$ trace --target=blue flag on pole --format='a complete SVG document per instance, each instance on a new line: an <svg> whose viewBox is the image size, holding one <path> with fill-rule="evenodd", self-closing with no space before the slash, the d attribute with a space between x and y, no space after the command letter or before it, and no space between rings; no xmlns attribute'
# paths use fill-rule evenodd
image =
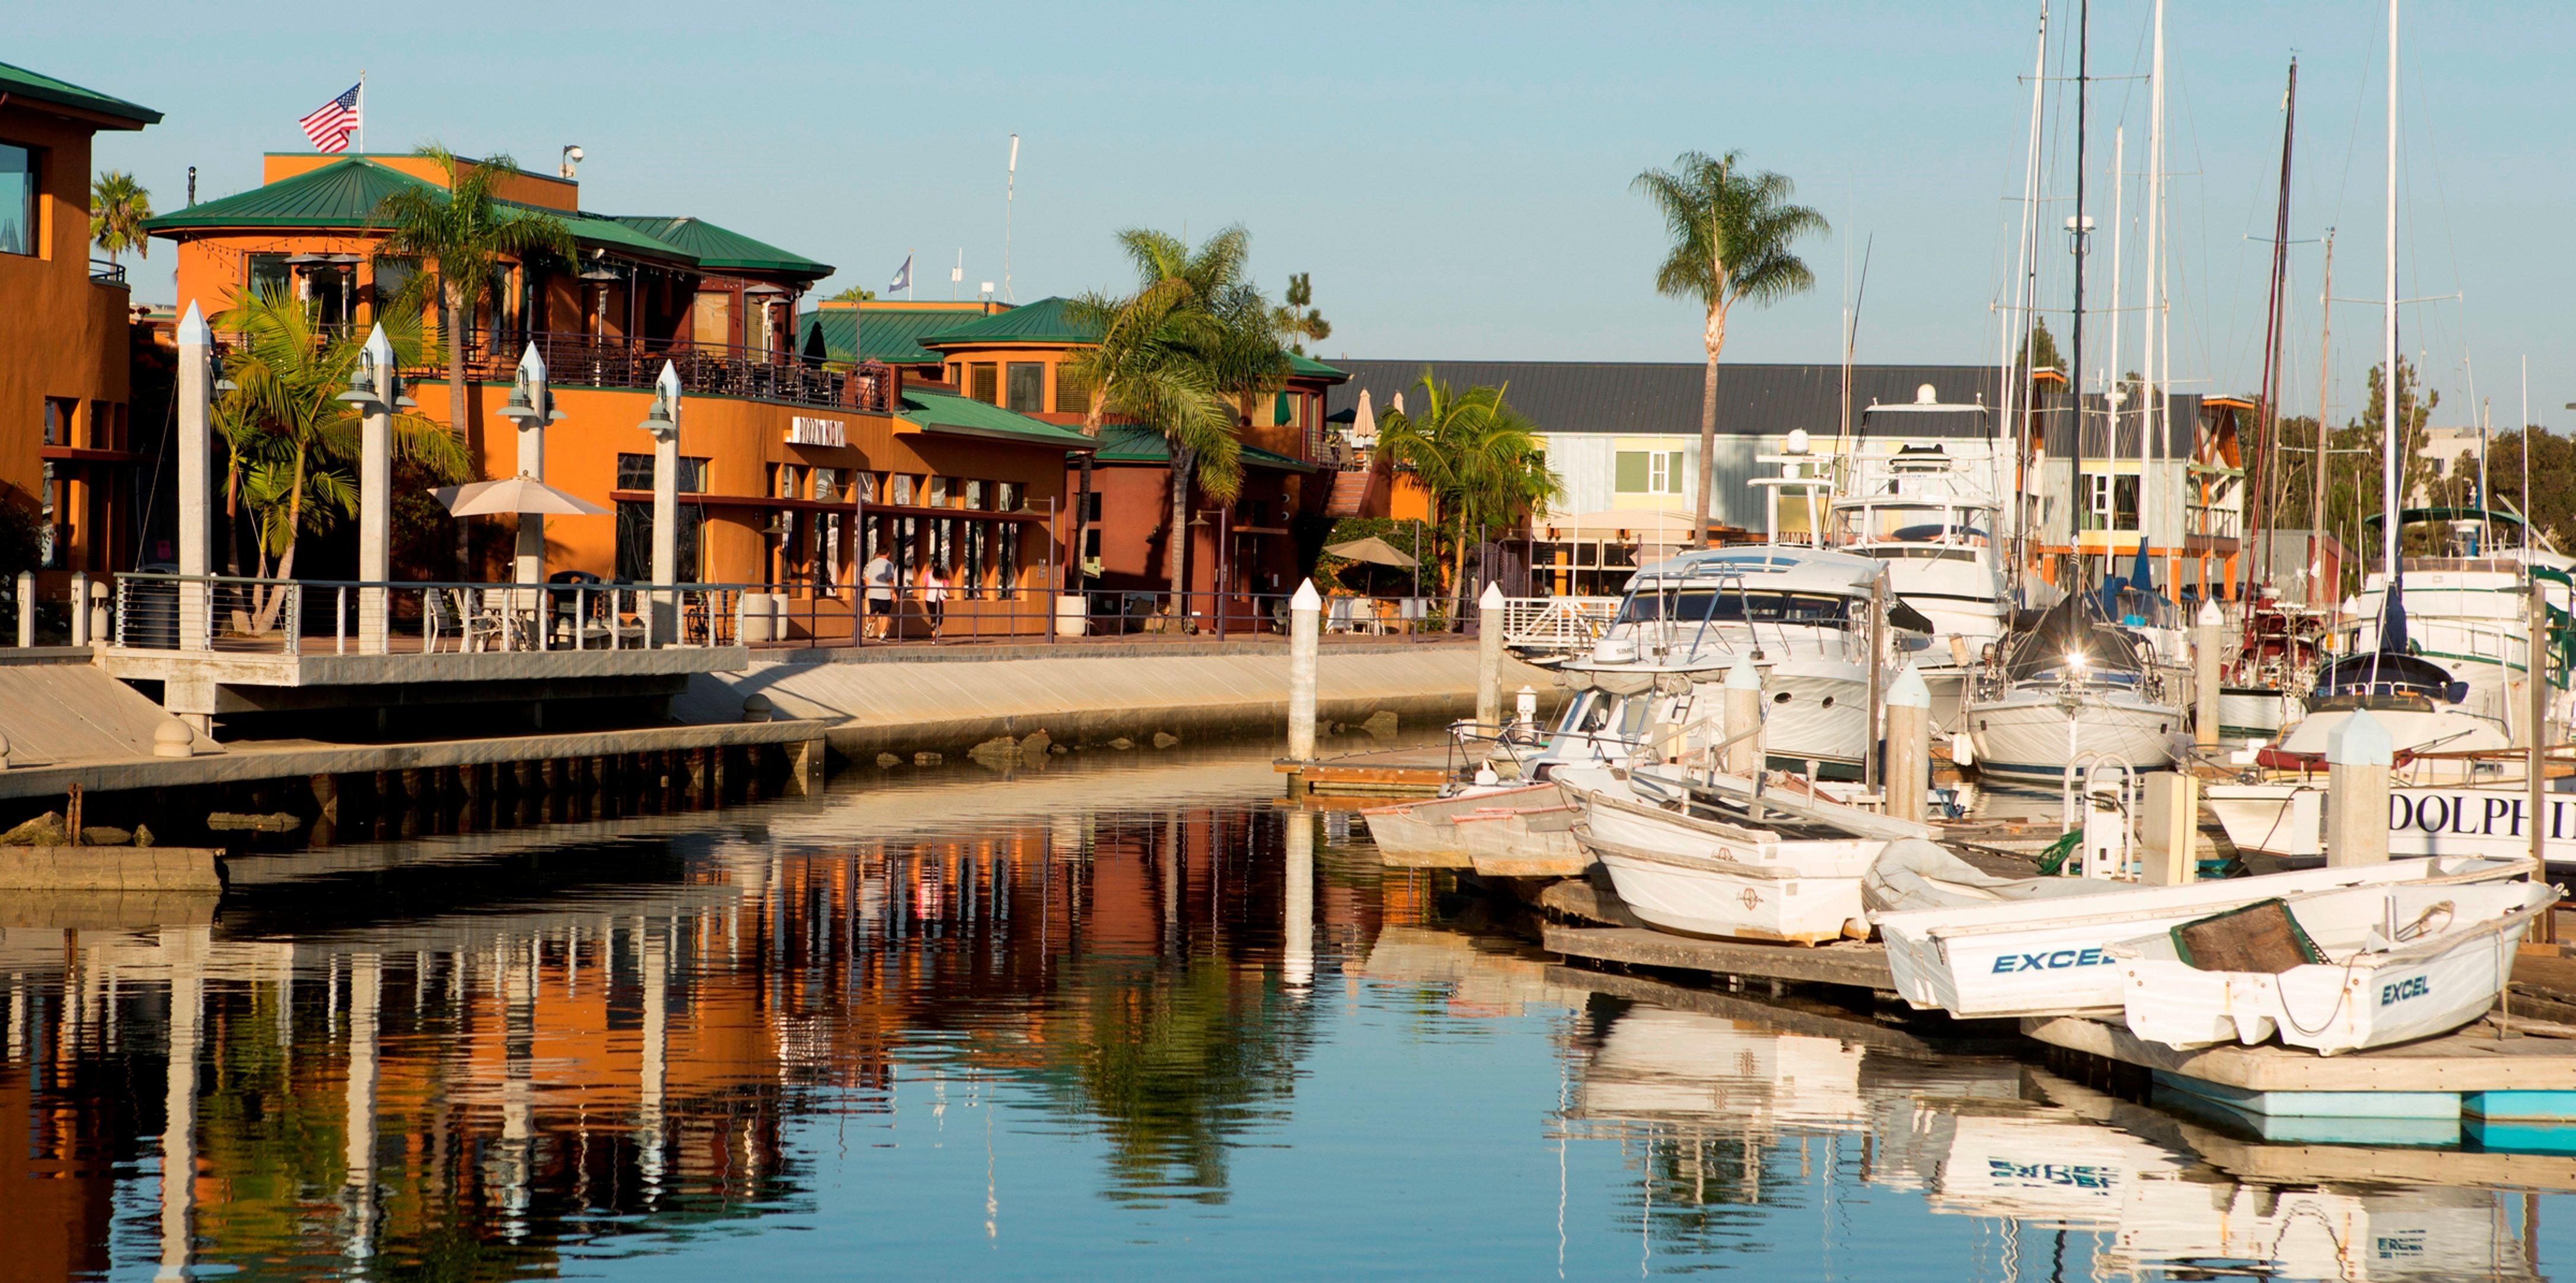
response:
<svg viewBox="0 0 2576 1283"><path fill-rule="evenodd" d="M912 283L912 256L907 256L887 289L889 293L909 289Z"/></svg>

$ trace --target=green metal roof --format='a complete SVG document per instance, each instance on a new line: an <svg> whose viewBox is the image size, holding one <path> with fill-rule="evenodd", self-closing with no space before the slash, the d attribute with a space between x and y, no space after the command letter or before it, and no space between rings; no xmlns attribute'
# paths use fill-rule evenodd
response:
<svg viewBox="0 0 2576 1283"><path fill-rule="evenodd" d="M418 187L443 192L441 187L370 160L343 160L279 181L154 217L145 226L155 235L214 228L276 228L363 229L376 225L376 212L386 196ZM632 228L613 218L499 201L515 208L535 210L562 218L577 242L693 266L699 261L690 252Z"/></svg>
<svg viewBox="0 0 2576 1283"><path fill-rule="evenodd" d="M872 360L898 364L938 364L942 356L921 346L918 340L926 334L957 324L961 314L957 309L885 309L825 308L803 314L799 332L799 350L811 353L816 331L821 331L824 359L837 361ZM852 352L853 330L865 349L855 356Z"/></svg>
<svg viewBox="0 0 2576 1283"><path fill-rule="evenodd" d="M703 267L716 270L760 271L795 275L816 279L830 275L835 268L697 218L653 216L614 216L614 221L694 255Z"/></svg>
<svg viewBox="0 0 2576 1283"><path fill-rule="evenodd" d="M920 340L924 346L973 346L985 343L1087 344L1098 341L1099 331L1079 324L1070 314L1070 300L1058 296L986 316L976 317L955 326L925 335Z"/></svg>
<svg viewBox="0 0 2576 1283"><path fill-rule="evenodd" d="M1350 377L1348 373L1330 365L1291 352L1289 358L1292 374L1296 376L1320 378L1338 381L1346 380Z"/></svg>
<svg viewBox="0 0 2576 1283"><path fill-rule="evenodd" d="M0 63L0 94L13 99L22 98L75 108L87 112L133 123L125 127L136 128L159 123L163 117L158 111L6 63Z"/></svg>
<svg viewBox="0 0 2576 1283"><path fill-rule="evenodd" d="M1104 426L1095 460L1101 463L1127 463L1168 464L1170 459L1168 442L1158 431L1131 424L1112 424ZM1242 445L1239 451L1244 465L1298 472L1314 472L1317 466L1249 445Z"/></svg>
<svg viewBox="0 0 2576 1283"><path fill-rule="evenodd" d="M902 394L904 407L899 416L930 431L1017 441L1077 450L1090 449L1094 440L1077 429L1061 427L980 401L951 393L907 387Z"/></svg>

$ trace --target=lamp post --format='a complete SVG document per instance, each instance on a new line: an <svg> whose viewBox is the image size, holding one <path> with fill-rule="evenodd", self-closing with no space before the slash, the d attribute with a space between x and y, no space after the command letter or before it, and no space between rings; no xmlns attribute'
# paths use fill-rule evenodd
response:
<svg viewBox="0 0 2576 1283"><path fill-rule="evenodd" d="M348 389L335 398L356 408L362 415L359 536L360 646L362 653L386 653L388 640L387 599L391 505L391 412L399 394L393 352L380 324L372 328L357 365L352 370Z"/></svg>
<svg viewBox="0 0 2576 1283"><path fill-rule="evenodd" d="M177 329L178 517L177 567L183 579L178 588L179 648L199 649L206 634L209 606L205 585L195 579L210 573L211 494L209 484L211 384L213 380L213 336L196 303L192 300Z"/></svg>
<svg viewBox="0 0 2576 1283"><path fill-rule="evenodd" d="M677 580L677 417L682 397L681 382L672 363L667 360L655 383L656 395L641 426L654 440L651 580L656 587L653 593L653 635L677 640L674 596L667 588Z"/></svg>
<svg viewBox="0 0 2576 1283"><path fill-rule="evenodd" d="M545 426L566 416L552 406L548 367L534 344L529 343L518 363L510 398L500 413L517 424L517 475L539 481L545 480ZM540 514L518 513L514 558L514 582L533 586L544 581L544 517Z"/></svg>

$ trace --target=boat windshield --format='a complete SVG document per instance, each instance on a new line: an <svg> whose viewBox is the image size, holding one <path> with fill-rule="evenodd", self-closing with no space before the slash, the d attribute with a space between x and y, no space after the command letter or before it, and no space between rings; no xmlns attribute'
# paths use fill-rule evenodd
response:
<svg viewBox="0 0 2576 1283"><path fill-rule="evenodd" d="M1839 541L1849 544L1909 544L1983 547L1992 542L1989 532L1976 524L1982 514L1978 509L1922 502L1870 502L1841 505L1836 515Z"/></svg>
<svg viewBox="0 0 2576 1283"><path fill-rule="evenodd" d="M1826 594L1794 593L1703 586L1636 590L1623 603L1615 623L1632 623L1667 620L1683 623L1779 623L1841 625L1850 620L1850 600Z"/></svg>
<svg viewBox="0 0 2576 1283"><path fill-rule="evenodd" d="M1652 702L1651 695L1624 696L1593 689L1579 695L1559 728L1558 734L1588 740L1616 740L1633 742L1642 738Z"/></svg>
<svg viewBox="0 0 2576 1283"><path fill-rule="evenodd" d="M2062 680L2071 665L2080 667L2087 676L2116 680L2134 680L2143 669L2135 637L2104 620L2099 594L2085 592L2069 594L2039 619L2038 623L2013 641L2006 663L2006 677L2013 682Z"/></svg>

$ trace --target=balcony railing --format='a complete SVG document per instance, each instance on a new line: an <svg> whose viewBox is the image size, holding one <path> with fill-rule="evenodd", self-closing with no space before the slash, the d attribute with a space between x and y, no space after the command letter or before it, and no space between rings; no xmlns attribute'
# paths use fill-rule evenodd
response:
<svg viewBox="0 0 2576 1283"><path fill-rule="evenodd" d="M740 585L639 585L317 581L134 573L117 575L111 637L120 649L294 655L396 654L645 649L735 645L743 593Z"/></svg>
<svg viewBox="0 0 2576 1283"><path fill-rule="evenodd" d="M128 284L126 269L120 262L92 259L89 266L89 275L92 282L104 285L124 286Z"/></svg>
<svg viewBox="0 0 2576 1283"><path fill-rule="evenodd" d="M685 392L736 397L864 413L891 414L900 408L900 374L889 366L872 361L853 369L828 368L785 353L727 345L569 333L539 333L498 339L477 335L464 353L467 377L480 381L506 381L513 377L522 352L532 344L544 360L550 380L558 386L651 389L667 360L675 370ZM408 379L435 381L447 374L445 351L441 348L424 351L418 367L405 373Z"/></svg>

